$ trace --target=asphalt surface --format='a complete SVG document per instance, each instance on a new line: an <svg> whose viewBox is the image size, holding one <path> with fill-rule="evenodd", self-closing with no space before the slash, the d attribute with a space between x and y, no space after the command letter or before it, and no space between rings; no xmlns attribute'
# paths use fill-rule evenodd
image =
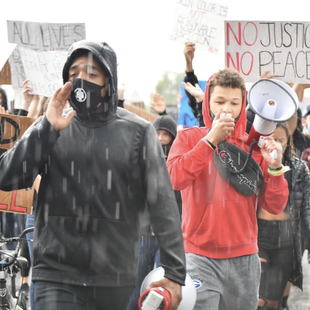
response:
<svg viewBox="0 0 310 310"><path fill-rule="evenodd" d="M310 264L308 264L308 260L307 259L308 255L308 251L305 251L302 262L303 274L303 291L302 291L298 288L294 286L291 287L289 296L288 301L289 310L310 310Z"/></svg>
<svg viewBox="0 0 310 310"><path fill-rule="evenodd" d="M289 310L310 310L310 264L308 264L308 259L307 261L308 254L306 250L303 256L302 265L304 278L303 287L303 291L302 291L298 288L294 286L291 287L289 296L288 301ZM16 284L17 290L21 282L20 274L18 274L16 280ZM10 278L8 278L8 282L7 284L9 288L10 286ZM31 277L31 273L29 279L30 282Z"/></svg>

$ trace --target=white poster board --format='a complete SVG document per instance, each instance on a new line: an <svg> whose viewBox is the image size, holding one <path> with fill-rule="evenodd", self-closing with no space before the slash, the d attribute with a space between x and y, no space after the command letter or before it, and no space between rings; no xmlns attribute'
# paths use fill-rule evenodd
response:
<svg viewBox="0 0 310 310"><path fill-rule="evenodd" d="M224 31L224 21L228 11L228 6L220 3L197 0L176 0L176 7L175 12L173 32L170 37L173 41L184 42L188 41L196 43L196 48L204 50L214 53L218 53L221 41Z"/></svg>
<svg viewBox="0 0 310 310"><path fill-rule="evenodd" d="M11 43L6 43L0 42L0 71L1 71L5 64L15 48L16 48L17 44Z"/></svg>
<svg viewBox="0 0 310 310"><path fill-rule="evenodd" d="M24 48L37 51L67 51L71 44L75 42L86 38L85 29L85 24L81 23L42 23L19 21L7 21L8 35L8 39L10 43L16 43L18 47ZM9 59L11 70L12 85L15 90L22 89L22 84L26 77L21 57L18 48L16 48Z"/></svg>
<svg viewBox="0 0 310 310"><path fill-rule="evenodd" d="M33 94L42 95L42 96L51 97L57 89L63 85L62 75L62 71L64 64L66 60L67 52L63 51L48 51L40 52L25 48L19 47L19 51L22 63L25 73L26 77L30 80L28 84L33 88Z"/></svg>
<svg viewBox="0 0 310 310"><path fill-rule="evenodd" d="M267 21L225 21L225 66L234 68L240 72L244 77L246 82L253 82L257 81L263 72L269 70L271 74L275 74L275 78L283 81L287 83L310 83L310 22Z"/></svg>

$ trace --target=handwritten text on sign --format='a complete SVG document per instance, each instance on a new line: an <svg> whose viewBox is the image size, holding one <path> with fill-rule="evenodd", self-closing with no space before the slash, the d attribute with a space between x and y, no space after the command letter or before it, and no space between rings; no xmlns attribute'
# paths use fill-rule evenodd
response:
<svg viewBox="0 0 310 310"><path fill-rule="evenodd" d="M11 148L12 148L17 141L31 124L36 120L31 118L26 117L22 117L6 114L0 114L0 120L1 128L0 135L0 148L2 152ZM6 192L0 190L0 212L6 212L28 214L32 214L33 200L34 191L31 187L27 189L24 189Z"/></svg>
<svg viewBox="0 0 310 310"><path fill-rule="evenodd" d="M247 82L255 82L261 75L264 71L268 70L275 75L275 78L282 80L288 83L309 83L310 79L310 23L306 22L289 22L281 21L277 22L259 21L225 21L225 62L227 67L232 67L236 69L242 74Z"/></svg>
<svg viewBox="0 0 310 310"><path fill-rule="evenodd" d="M176 0L176 7L174 23L174 30L171 39L176 41L183 42L190 41L196 43L196 47L210 52L217 53L219 48L224 29L224 20L227 14L228 9L227 5L220 4L215 2L211 2L203 0Z"/></svg>
<svg viewBox="0 0 310 310"><path fill-rule="evenodd" d="M50 51L38 52L25 48L19 47L20 54L23 66L26 76L30 80L29 84L33 89L33 94L36 94L48 97L51 97L57 89L63 85L62 75L62 71L64 64L66 60L67 52L63 51Z"/></svg>
<svg viewBox="0 0 310 310"><path fill-rule="evenodd" d="M40 23L20 21L7 21L8 35L8 39L10 43L16 43L17 46L38 51L67 51L71 44L75 42L86 38L85 28L85 24L79 23ZM12 85L14 89L21 89L23 88L22 84L26 78L23 66L19 52L19 49L15 49L9 60L12 72Z"/></svg>

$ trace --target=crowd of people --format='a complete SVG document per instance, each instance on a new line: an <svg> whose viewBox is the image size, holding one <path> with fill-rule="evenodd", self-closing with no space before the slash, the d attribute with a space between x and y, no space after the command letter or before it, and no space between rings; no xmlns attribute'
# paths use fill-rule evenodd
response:
<svg viewBox="0 0 310 310"><path fill-rule="evenodd" d="M187 274L195 281L197 293L194 310L286 309L290 284L302 289L303 275L301 261L304 251L309 249L310 221L310 155L310 109L302 115L300 107L288 122L278 123L272 135L266 136L260 148L254 148L248 140L254 113L248 105L246 84L241 74L232 68L221 69L209 78L205 91L200 88L193 67L195 45L189 41L184 44L185 74L183 85L191 108L199 126L178 130L177 123L167 114L164 99L160 94L154 94L152 107L158 117L151 123L124 109L124 89L118 89L116 52L106 43L84 40L72 44L62 71L63 86L50 98L33 95L28 79L23 82L23 108L9 112L6 94L0 87L0 114L10 113L35 118L34 122L11 149L3 152L0 158L0 190L7 191L31 187L35 188L33 213L22 218L19 228L35 226L34 236L23 253L31 263L31 282L29 298L32 310L66 309L139 310L138 300L143 279L156 267L163 266L164 276L151 284L149 288L163 287L171 293L171 303L168 310L176 310L182 298L182 288ZM300 97L306 85L295 84L291 87ZM26 296L29 270L23 276L24 290ZM2 234L17 233L11 229L2 226ZM260 78L275 78L266 71ZM240 183L241 174L246 181Z"/></svg>

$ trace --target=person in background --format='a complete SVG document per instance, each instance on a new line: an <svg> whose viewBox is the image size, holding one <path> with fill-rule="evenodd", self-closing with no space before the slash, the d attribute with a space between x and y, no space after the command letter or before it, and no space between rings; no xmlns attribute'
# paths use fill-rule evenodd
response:
<svg viewBox="0 0 310 310"><path fill-rule="evenodd" d="M18 113L28 117L36 119L45 113L49 99L51 99L44 96L34 95L32 87L30 86L29 79L26 79L23 83L23 101L21 110ZM31 214L26 214L25 224L25 228L35 227L35 214L36 204L39 188L40 180L41 178L39 174L35 180L33 185L34 191L33 206L33 210ZM33 263L33 232L27 233L27 244L29 253L29 257L27 257L32 269ZM35 282L31 281L29 293L30 309L34 309L34 283ZM23 280L23 285L28 285L28 278L24 277Z"/></svg>
<svg viewBox="0 0 310 310"><path fill-rule="evenodd" d="M183 83L189 83L193 86L197 88L199 88L199 82L197 77L194 72L193 65L193 61L195 53L195 43L191 42L185 42L185 46L183 51L185 59L186 66L185 69L185 74L184 81L182 82L183 87L184 85ZM198 121L199 125L200 126L204 126L204 122L202 113L202 109L203 97L197 96L195 94L191 94L185 87L186 94L188 98L188 103L192 110L194 115Z"/></svg>
<svg viewBox="0 0 310 310"><path fill-rule="evenodd" d="M208 81L202 108L205 127L188 128L179 132L170 150L167 163L169 173L175 190L180 190L182 195L182 227L185 247L187 272L197 283L197 300L194 310L209 310L228 309L232 310L253 309L257 307L260 276L260 264L257 243L257 221L256 216L257 202L270 213L277 214L284 209L288 196L288 186L283 174L281 145L271 137L266 138L260 150L252 149L251 160L240 164L244 172L231 174L230 162L231 155L238 158L238 154L243 154L242 158L249 158L250 147L247 143L246 124L246 89L243 77L234 69L226 68L215 73ZM277 159L272 158L269 153L275 149L277 153ZM250 171L255 171L253 178ZM262 171L259 178L257 172ZM241 176L245 182L240 182Z"/></svg>
<svg viewBox="0 0 310 310"><path fill-rule="evenodd" d="M288 183L289 189L289 197L285 208L280 214L276 215L270 213L262 208L258 208L258 240L259 254L262 268L259 295L258 309L278 309L283 294L288 281L302 289L303 278L302 273L302 252L303 254L301 223L303 222L306 229L305 233L310 236L310 180L309 171L305 162L299 159L296 155L289 130L285 123L278 123L272 136L277 142L281 144L283 151L283 157L282 161L285 170L284 175Z"/></svg>
<svg viewBox="0 0 310 310"><path fill-rule="evenodd" d="M9 113L8 105L8 101L6 93L4 89L0 87L0 109L1 107L0 111L2 114L7 113Z"/></svg>
<svg viewBox="0 0 310 310"><path fill-rule="evenodd" d="M140 234L138 264L137 284L132 294L126 310L139 310L138 305L138 300L140 296L140 288L143 281L148 274L150 272L155 268L160 266L160 257L158 243L150 222L150 214L146 208L142 216ZM160 116L152 122L163 150L163 155L167 161L169 151L177 134L177 124L166 112L166 105L163 97L156 92L153 96L153 102L152 107ZM179 191L174 191L180 215L182 211L182 206L181 195Z"/></svg>
<svg viewBox="0 0 310 310"><path fill-rule="evenodd" d="M0 158L0 190L8 190L30 187L39 173L41 179L35 214L35 226L33 250L34 258L32 278L35 284L34 301L34 310L51 309L82 310L86 309L115 310L125 310L135 284L139 235L139 217L147 205L153 230L157 238L161 255L160 259L165 272L163 278L151 284L151 287L164 286L172 295L170 310L176 310L182 298L182 287L185 283L186 270L183 240L175 197L159 141L152 124L118 106L117 83L117 64L115 51L106 43L85 40L74 43L69 49L63 72L63 86L56 91L49 102L46 112L31 125L17 143ZM73 108L66 116L62 114L68 100Z"/></svg>

